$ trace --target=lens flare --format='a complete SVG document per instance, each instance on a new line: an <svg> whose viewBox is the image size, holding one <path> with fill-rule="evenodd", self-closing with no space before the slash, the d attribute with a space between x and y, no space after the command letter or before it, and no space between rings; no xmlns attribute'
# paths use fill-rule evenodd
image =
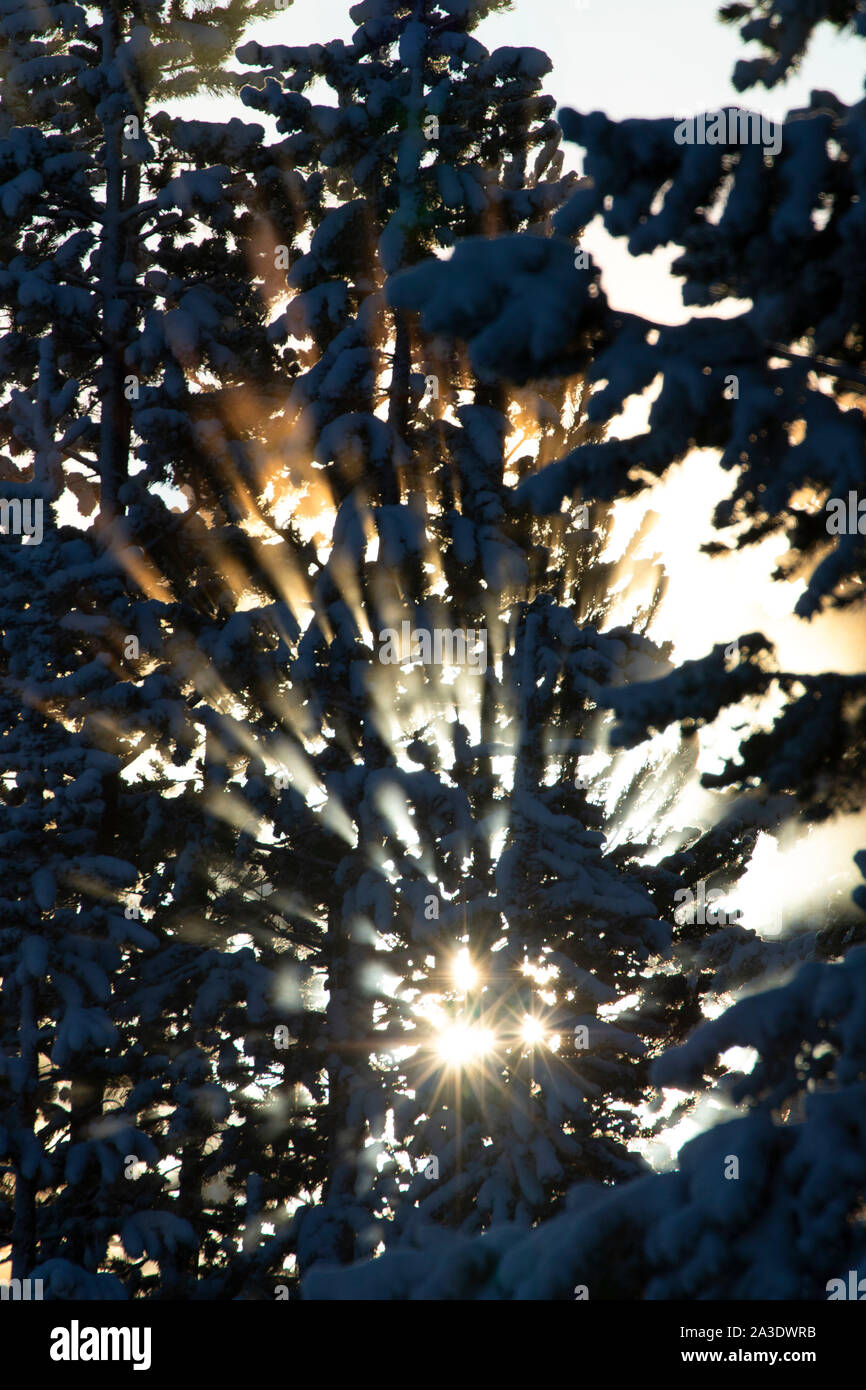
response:
<svg viewBox="0 0 866 1390"><path fill-rule="evenodd" d="M471 959L467 948L463 948L456 956L452 968L452 974L455 986L460 990L465 991L472 989L477 983L479 978L478 971Z"/></svg>
<svg viewBox="0 0 866 1390"><path fill-rule="evenodd" d="M495 1040L491 1031L483 1027L455 1024L444 1031L439 1037L437 1046L441 1058L448 1064L455 1067L462 1067L477 1061L491 1051Z"/></svg>
<svg viewBox="0 0 866 1390"><path fill-rule="evenodd" d="M525 1042L532 1047L545 1043L545 1031L543 1025L540 1020L531 1016L527 1015L523 1021L522 1030L522 1035Z"/></svg>

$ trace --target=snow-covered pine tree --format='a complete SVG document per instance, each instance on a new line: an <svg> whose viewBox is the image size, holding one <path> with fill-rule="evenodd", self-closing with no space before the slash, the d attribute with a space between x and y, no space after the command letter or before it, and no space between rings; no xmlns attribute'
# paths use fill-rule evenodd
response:
<svg viewBox="0 0 866 1390"><path fill-rule="evenodd" d="M238 57L265 72L265 86L243 90L246 105L274 116L283 141L274 153L322 188L311 241L286 247L288 305L271 330L309 352L287 406L286 481L314 507L336 509L330 551L314 577L313 618L288 669L292 706L305 720L294 762L320 798L330 839L319 849L302 796L283 804L267 877L286 892L302 876L307 913L325 932L317 957L329 998L317 1045L326 1082L327 1182L296 1216L298 1263L350 1260L387 1242L423 1240L433 1223L475 1229L507 1217L526 1225L554 1209L576 1177L632 1177L643 1164L627 1147L646 1086L644 1053L678 1032L707 980L684 984L648 970L667 949L674 891L686 866L737 873L736 840L746 825L695 835L678 862L650 868L627 844L605 854L603 774L589 790L580 759L603 747L598 692L667 670L666 655L642 634L659 594L613 627L609 612L615 567L600 559L609 524L605 511L574 500L559 516L533 520L514 500L514 486L588 437L580 378L591 358L595 329L589 328L556 363L576 380L527 371L517 393L484 379L407 305L382 299L384 277L466 237L510 233L531 272L553 255L566 258L589 307L600 291L574 247L550 241L551 215L576 183L562 170L551 100L538 94L550 61L535 50L486 50L471 31L495 5L369 2L353 7L354 41L305 48L245 46ZM519 312L510 317L511 342L530 359L542 336L559 343L559 285L539 302L534 336L527 342ZM429 664L436 634L484 634L488 660ZM314 102L303 91L320 78L337 94L334 103ZM639 996L614 1027L602 1008ZM511 302L528 278L508 260ZM423 635L401 651L402 623Z"/></svg>
<svg viewBox="0 0 866 1390"><path fill-rule="evenodd" d="M611 1188L583 1182L569 1191L566 1210L527 1233L513 1223L473 1238L445 1237L421 1250L402 1249L345 1270L312 1269L303 1288L308 1298L589 1300L823 1300L849 1298L852 1272L859 1295L866 1264L863 1212L862 1157L864 1142L864 1025L866 1021L866 949L858 945L838 963L811 961L784 983L738 1001L656 1062L651 1073L657 1085L692 1089L716 1077L715 1099L725 1102L722 1118L680 1148L676 1169ZM745 1062L721 1075L720 1058L736 1047ZM860 885L854 899L866 907L866 890ZM744 1109L734 1119L731 1103Z"/></svg>
<svg viewBox="0 0 866 1390"><path fill-rule="evenodd" d="M466 338L470 361L488 376L520 383L529 372L555 371L591 325L597 337L587 380L602 383L586 406L590 421L604 422L660 375L662 383L643 434L583 443L522 484L518 494L541 513L556 509L576 488L598 500L632 496L696 448L716 448L736 483L715 514L718 527L739 526L733 540L707 539L708 551L745 546L777 531L790 540L777 577L807 581L794 609L801 618L862 603L862 492L865 375L858 324L865 287L859 247L864 176L857 152L865 117L862 102L848 108L829 92L817 92L779 128L745 121L746 112L707 120L703 142L679 119L611 121L602 114L560 113L566 135L585 146L587 180L554 219L557 232L570 237L596 216L638 256L672 242L685 248L672 269L684 277L683 302L708 306L728 300L750 301L750 308L723 318L703 317L670 327L573 294L574 272L552 243L548 261L529 270L517 294L505 295L503 286L526 265L526 240L499 244L498 260L480 247L462 246L449 267L423 267L391 296L417 309L424 304L427 327ZM679 716L709 723L723 706L778 685L788 697L771 730L747 737L739 761L704 781L713 786L760 785L772 794L791 794L814 821L862 805L863 716L861 674L778 672L762 634L741 635L735 670L722 647L665 683L617 699L618 742L630 745ZM863 36L864 19L853 0L838 7L821 4L805 18L765 3L729 5L721 13L729 20L744 19L744 37L764 44L764 57L738 65L733 79L740 90L761 81L773 86L796 64L821 19ZM549 336L544 294L565 305L557 336ZM519 345L512 330L518 315L525 326ZM760 138L742 143L743 130Z"/></svg>
<svg viewBox="0 0 866 1390"><path fill-rule="evenodd" d="M571 234L599 211L612 233L628 233L635 254L672 240L687 247L675 268L685 274L684 300L705 304L727 295L754 306L732 317L696 319L673 328L567 295L575 273L552 241L547 262L525 276L519 294L508 297L504 289L528 253L523 237L496 244L497 260L480 244L464 243L448 267L431 263L395 280L390 294L412 308L424 308L423 321L430 330L456 332L467 341L470 361L488 376L521 382L529 371L556 371L591 322L598 336L588 379L598 383L587 406L589 418L601 422L660 375L663 382L644 433L628 440L589 441L521 484L517 494L544 515L577 488L601 499L631 495L697 446L720 448L723 465L738 474L732 497L717 509L716 524L740 523L734 544L742 546L778 530L791 544L779 567L780 579L805 576L795 612L806 620L821 608L847 608L862 598L859 521L839 535L834 525L863 469L862 365L856 355L860 264L851 250L860 214L860 169L844 142L856 147L863 115L859 105L847 110L823 92L781 128L706 121L706 132L728 143L688 143L689 123L674 120L610 122L599 113L585 117L563 112L564 127L586 144L592 184L582 187L554 218L558 232ZM658 680L609 695L618 719L612 740L627 747L678 719L691 729L745 698L784 694L783 706L769 726L746 735L737 756L702 781L706 787L735 789L771 824L801 813L810 824L862 807L863 673L779 671L764 635L753 632ZM863 922L849 906L836 904L823 930L790 943L790 952L830 954L861 938ZM565 305L557 339L538 332L530 362L523 345L548 319L536 306L545 292ZM787 18L771 17L745 32L786 50ZM734 140L744 128L779 143L778 152ZM801 179L803 140L815 143L810 180ZM835 17L840 25L863 22L850 7ZM514 315L530 327L515 350ZM790 61L803 50L799 27L794 26ZM740 65L735 80L744 86L756 69ZM825 144L830 121L842 144Z"/></svg>
<svg viewBox="0 0 866 1390"><path fill-rule="evenodd" d="M643 437L588 444L524 484L523 492L543 514L578 486L593 497L625 496L642 486L635 463L658 475L696 444L723 448L726 466L740 469L734 496L715 520L751 520L740 544L782 527L792 543L781 575L810 574L796 611L806 619L823 607L862 603L856 495L852 522L849 492L863 477L862 344L857 324L863 293L862 267L854 250L861 218L863 104L848 108L824 91L785 123L781 148L770 157L744 146L677 143L677 121L623 122L563 113L565 127L586 146L593 186L580 192L558 222L560 232L574 232L598 210L637 254L672 239L687 248L676 268L686 274L685 302L710 303L729 294L753 305L732 320L698 320L673 329L596 305L599 351L588 377L609 383L591 401L588 414L599 421L661 372L664 382ZM513 1226L492 1236L441 1244L438 1257L404 1251L341 1275L313 1271L305 1288L310 1297L352 1297L373 1274L378 1297L570 1298L575 1281L600 1298L838 1298L849 1268L862 1273L862 964L858 948L837 964L805 964L785 985L739 1001L657 1062L652 1075L657 1084L693 1087L723 1075L719 1060L733 1045L755 1049L756 1065L723 1077L723 1085L748 1113L711 1128L681 1148L676 1172L642 1179L610 1194L586 1185L568 1194L573 1209L524 1236ZM753 784L775 815L816 819L862 806L862 676L774 674L761 633L739 641L741 660L732 672L723 647L656 682L609 693L624 745L678 718L700 723L777 679L790 700L771 732L744 739L739 758L709 785ZM459 248L450 267L423 267L395 281L390 297L422 312L422 325L463 336L476 369L519 383L531 371L556 370L586 327L583 306L578 305L552 345L540 334L533 358L514 346L513 317L520 312L532 340L533 306L544 291L565 299L570 276L564 258L537 268L518 306L502 292L526 248L501 243L497 255L470 245ZM763 58L737 66L737 85L778 81L796 63L821 19L865 33L857 5L820 5L800 15L769 2L726 6L726 19L745 19L744 36L764 43ZM801 935L810 950L833 955L863 937L863 918L850 910L832 930ZM848 518L845 540L826 539L843 533L829 522L843 511ZM862 886L853 901L866 908Z"/></svg>
<svg viewBox="0 0 866 1390"><path fill-rule="evenodd" d="M236 661L248 689L272 688L266 669L291 625L281 591L262 594L255 614L227 612L225 580L214 583L213 547L232 544L239 572L244 564L243 481L253 471L253 418L268 413L277 367L266 333L264 305L250 281L252 206L268 187L268 159L249 172L263 131L159 117L157 100L234 86L224 66L251 13L286 7L233 0L225 6L136 5L7 7L0 18L3 101L0 137L1 293L6 319L0 350L9 397L2 414L2 486L10 524L3 538L3 896L2 975L3 1234L10 1233L14 1274L44 1276L50 1296L112 1297L139 1291L187 1295L203 1273L223 1281L246 1225L255 1226L256 1178L241 1141L245 1088L254 1072L242 1038L253 1025L272 1031L270 976L252 952L230 947L249 901L231 827L216 806L239 748L217 669ZM39 511L41 542L23 546L15 534L19 507ZM173 514L154 486L189 487L190 510ZM220 1198L206 1192L208 1176L228 1170L233 1177ZM67 525L72 496L93 526ZM238 409L241 382L257 405ZM280 202L271 178L268 212Z"/></svg>

